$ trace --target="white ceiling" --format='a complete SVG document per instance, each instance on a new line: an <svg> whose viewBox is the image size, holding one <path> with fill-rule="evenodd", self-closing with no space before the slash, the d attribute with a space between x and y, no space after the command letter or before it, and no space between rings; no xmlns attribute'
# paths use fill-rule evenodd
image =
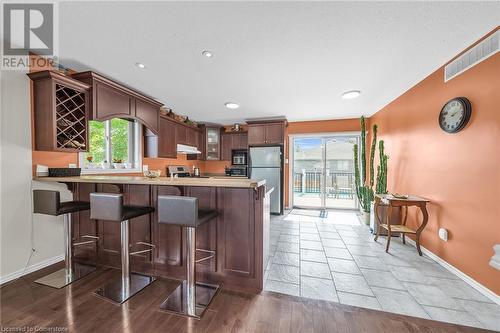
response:
<svg viewBox="0 0 500 333"><path fill-rule="evenodd" d="M459 52L497 26L500 21L500 1L492 2L121 2L62 2L59 6L59 49L63 64L81 70L92 69L142 91L162 102L177 113L187 115L194 120L216 122L227 124L249 118L285 115L290 121L303 120L349 118L373 114L438 68ZM356 100L342 100L340 93L354 89L362 91L362 95ZM236 110L225 109L224 103L232 100L242 106ZM211 50L215 56L209 59L200 55L203 50ZM148 67L142 70L133 65L138 61Z"/></svg>

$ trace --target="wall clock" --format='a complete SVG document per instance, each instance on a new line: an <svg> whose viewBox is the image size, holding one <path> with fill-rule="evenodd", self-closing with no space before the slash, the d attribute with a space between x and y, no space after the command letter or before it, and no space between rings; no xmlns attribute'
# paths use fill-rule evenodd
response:
<svg viewBox="0 0 500 333"><path fill-rule="evenodd" d="M457 97L452 99L445 104L441 110L439 117L439 124L442 130L448 133L456 133L462 130L467 124L470 119L472 109L470 101L464 97Z"/></svg>

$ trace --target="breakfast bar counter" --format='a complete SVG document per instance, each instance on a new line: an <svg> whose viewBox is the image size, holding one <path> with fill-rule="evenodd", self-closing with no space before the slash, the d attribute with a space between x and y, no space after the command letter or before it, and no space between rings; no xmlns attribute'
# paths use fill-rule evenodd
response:
<svg viewBox="0 0 500 333"><path fill-rule="evenodd" d="M154 245L153 251L131 256L131 271L161 277L177 279L186 279L186 253L185 230L178 226L158 223L157 204L159 195L189 196L198 198L200 208L217 210L218 216L199 227L196 233L196 248L215 251L216 255L212 259L203 261L196 265L196 277L198 282L217 283L228 289L255 292L259 292L263 287L264 268L268 258L270 209L269 200L269 189L266 190L265 181L242 178L218 177L180 178L161 177L153 179L137 176L90 175L75 177L35 177L33 181L64 183L73 194L73 200L89 201L90 193L96 192L111 193L122 193L124 197L124 204L155 207L155 212L135 218L130 225L130 239L131 249L140 246L139 242L146 242ZM90 219L89 210L72 214L73 228L73 240L84 234L99 237L96 243L75 247L74 252L75 261L83 263L94 263L99 266L120 268L120 224Z"/></svg>
<svg viewBox="0 0 500 333"><path fill-rule="evenodd" d="M157 185L178 186L192 186L215 187L246 188L256 188L265 185L265 180L256 180L239 177L220 176L206 177L182 177L178 178L172 177L167 177L149 178L142 176L121 176L99 175L89 175L85 176L65 177L35 177L34 180L44 181L66 183L90 183L113 184Z"/></svg>

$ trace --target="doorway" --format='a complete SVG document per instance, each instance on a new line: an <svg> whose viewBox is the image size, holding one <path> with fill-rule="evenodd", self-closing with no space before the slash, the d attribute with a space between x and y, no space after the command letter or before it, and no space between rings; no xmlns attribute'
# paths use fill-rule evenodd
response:
<svg viewBox="0 0 500 333"><path fill-rule="evenodd" d="M357 209L358 205L354 183L354 167L353 148L359 141L359 136L355 134L330 134L318 136L295 136L291 137L292 172L291 176L293 181L292 190L292 206L300 208L331 209Z"/></svg>

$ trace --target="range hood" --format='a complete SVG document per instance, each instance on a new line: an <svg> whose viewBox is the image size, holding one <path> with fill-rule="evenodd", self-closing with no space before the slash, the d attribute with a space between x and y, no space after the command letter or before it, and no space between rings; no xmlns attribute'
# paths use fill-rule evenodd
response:
<svg viewBox="0 0 500 333"><path fill-rule="evenodd" d="M201 152L195 147L181 144L177 144L177 153L188 154L200 154Z"/></svg>

